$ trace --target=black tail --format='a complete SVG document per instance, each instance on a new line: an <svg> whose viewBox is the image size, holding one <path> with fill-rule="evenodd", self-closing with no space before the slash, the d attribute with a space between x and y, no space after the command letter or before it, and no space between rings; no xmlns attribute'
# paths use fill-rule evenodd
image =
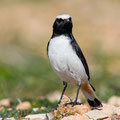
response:
<svg viewBox="0 0 120 120"><path fill-rule="evenodd" d="M86 98L88 102L91 107L102 107L102 106L101 102L97 99L97 97L95 93L95 90L92 85L88 84L86 84L86 85L81 87L81 89Z"/></svg>
<svg viewBox="0 0 120 120"><path fill-rule="evenodd" d="M102 107L103 106L100 101L96 98L93 100L88 100L90 99L87 100L90 106L93 107Z"/></svg>

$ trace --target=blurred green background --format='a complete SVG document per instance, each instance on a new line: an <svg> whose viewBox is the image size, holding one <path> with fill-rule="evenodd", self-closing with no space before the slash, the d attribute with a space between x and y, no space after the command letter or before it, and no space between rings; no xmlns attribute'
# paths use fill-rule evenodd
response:
<svg viewBox="0 0 120 120"><path fill-rule="evenodd" d="M98 97L99 97L104 101L108 100L110 96L116 95L120 97L120 32L120 1L118 0L82 0L59 0L61 1L55 0L0 0L0 99L8 97L13 98L38 98L41 96L46 95L57 90L62 90L62 83L52 69L49 63L47 56L46 47L49 40L52 34L52 25L56 16L62 13L66 13L71 14L74 26L73 29L73 33L76 39L84 53L89 65L91 76L91 82L96 89ZM76 87L75 86L72 90L74 94L76 91ZM69 95L71 92L69 88L67 91Z"/></svg>

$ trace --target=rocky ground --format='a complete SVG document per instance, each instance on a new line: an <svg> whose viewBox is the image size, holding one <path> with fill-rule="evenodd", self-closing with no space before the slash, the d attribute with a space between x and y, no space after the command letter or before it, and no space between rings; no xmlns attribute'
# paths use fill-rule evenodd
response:
<svg viewBox="0 0 120 120"><path fill-rule="evenodd" d="M52 112L44 113L38 113L40 114L34 113L28 113L29 115L26 114L26 115L27 116L19 118L15 117L4 118L7 120L119 120L120 118L120 97L118 97L114 96L110 98L107 104L106 103L102 103L103 105L103 107L94 109L91 109L88 104L81 104L75 105L73 108L70 104L66 105L64 104L70 102L70 99L66 96L64 96L62 100L61 104L59 104L58 108L51 111ZM23 102L17 105L16 108L18 110L28 109L32 107L30 103L30 102L25 101L27 102ZM5 99L0 101L0 113L2 112L3 106L8 106L10 105L10 101L9 99ZM34 108L34 111L36 111L40 108ZM41 109L45 110L45 107L41 107Z"/></svg>
<svg viewBox="0 0 120 120"><path fill-rule="evenodd" d="M99 120L103 119L108 120L115 118L117 119L118 117L120 120L119 114L120 116L120 107L116 107L113 105L103 103L103 107L91 110L91 109L88 105L88 104L75 105L73 108L71 105L64 106L66 105L63 104L71 102L69 101L71 100L67 97L65 95L62 101L62 102L57 109L58 110L56 110L53 112L52 113L56 119L57 118L63 120L88 120L92 119L96 120L100 119ZM113 100L110 100L112 104L113 104L112 101Z"/></svg>

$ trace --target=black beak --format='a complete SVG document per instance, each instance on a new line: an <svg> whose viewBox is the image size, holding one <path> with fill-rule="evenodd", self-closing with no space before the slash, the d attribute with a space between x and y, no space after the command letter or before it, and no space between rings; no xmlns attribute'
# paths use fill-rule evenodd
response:
<svg viewBox="0 0 120 120"><path fill-rule="evenodd" d="M68 19L66 19L66 22L70 22L70 20Z"/></svg>

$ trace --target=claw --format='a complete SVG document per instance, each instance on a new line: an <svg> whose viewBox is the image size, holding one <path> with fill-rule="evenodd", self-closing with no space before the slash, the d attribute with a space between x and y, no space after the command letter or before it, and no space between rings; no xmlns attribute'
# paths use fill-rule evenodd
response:
<svg viewBox="0 0 120 120"><path fill-rule="evenodd" d="M83 103L79 103L75 101L73 102L65 103L64 106L67 106L68 104L72 105L73 108L75 105L81 105Z"/></svg>
<svg viewBox="0 0 120 120"><path fill-rule="evenodd" d="M77 104L77 102L75 100L72 105L73 108L75 104L76 106Z"/></svg>

